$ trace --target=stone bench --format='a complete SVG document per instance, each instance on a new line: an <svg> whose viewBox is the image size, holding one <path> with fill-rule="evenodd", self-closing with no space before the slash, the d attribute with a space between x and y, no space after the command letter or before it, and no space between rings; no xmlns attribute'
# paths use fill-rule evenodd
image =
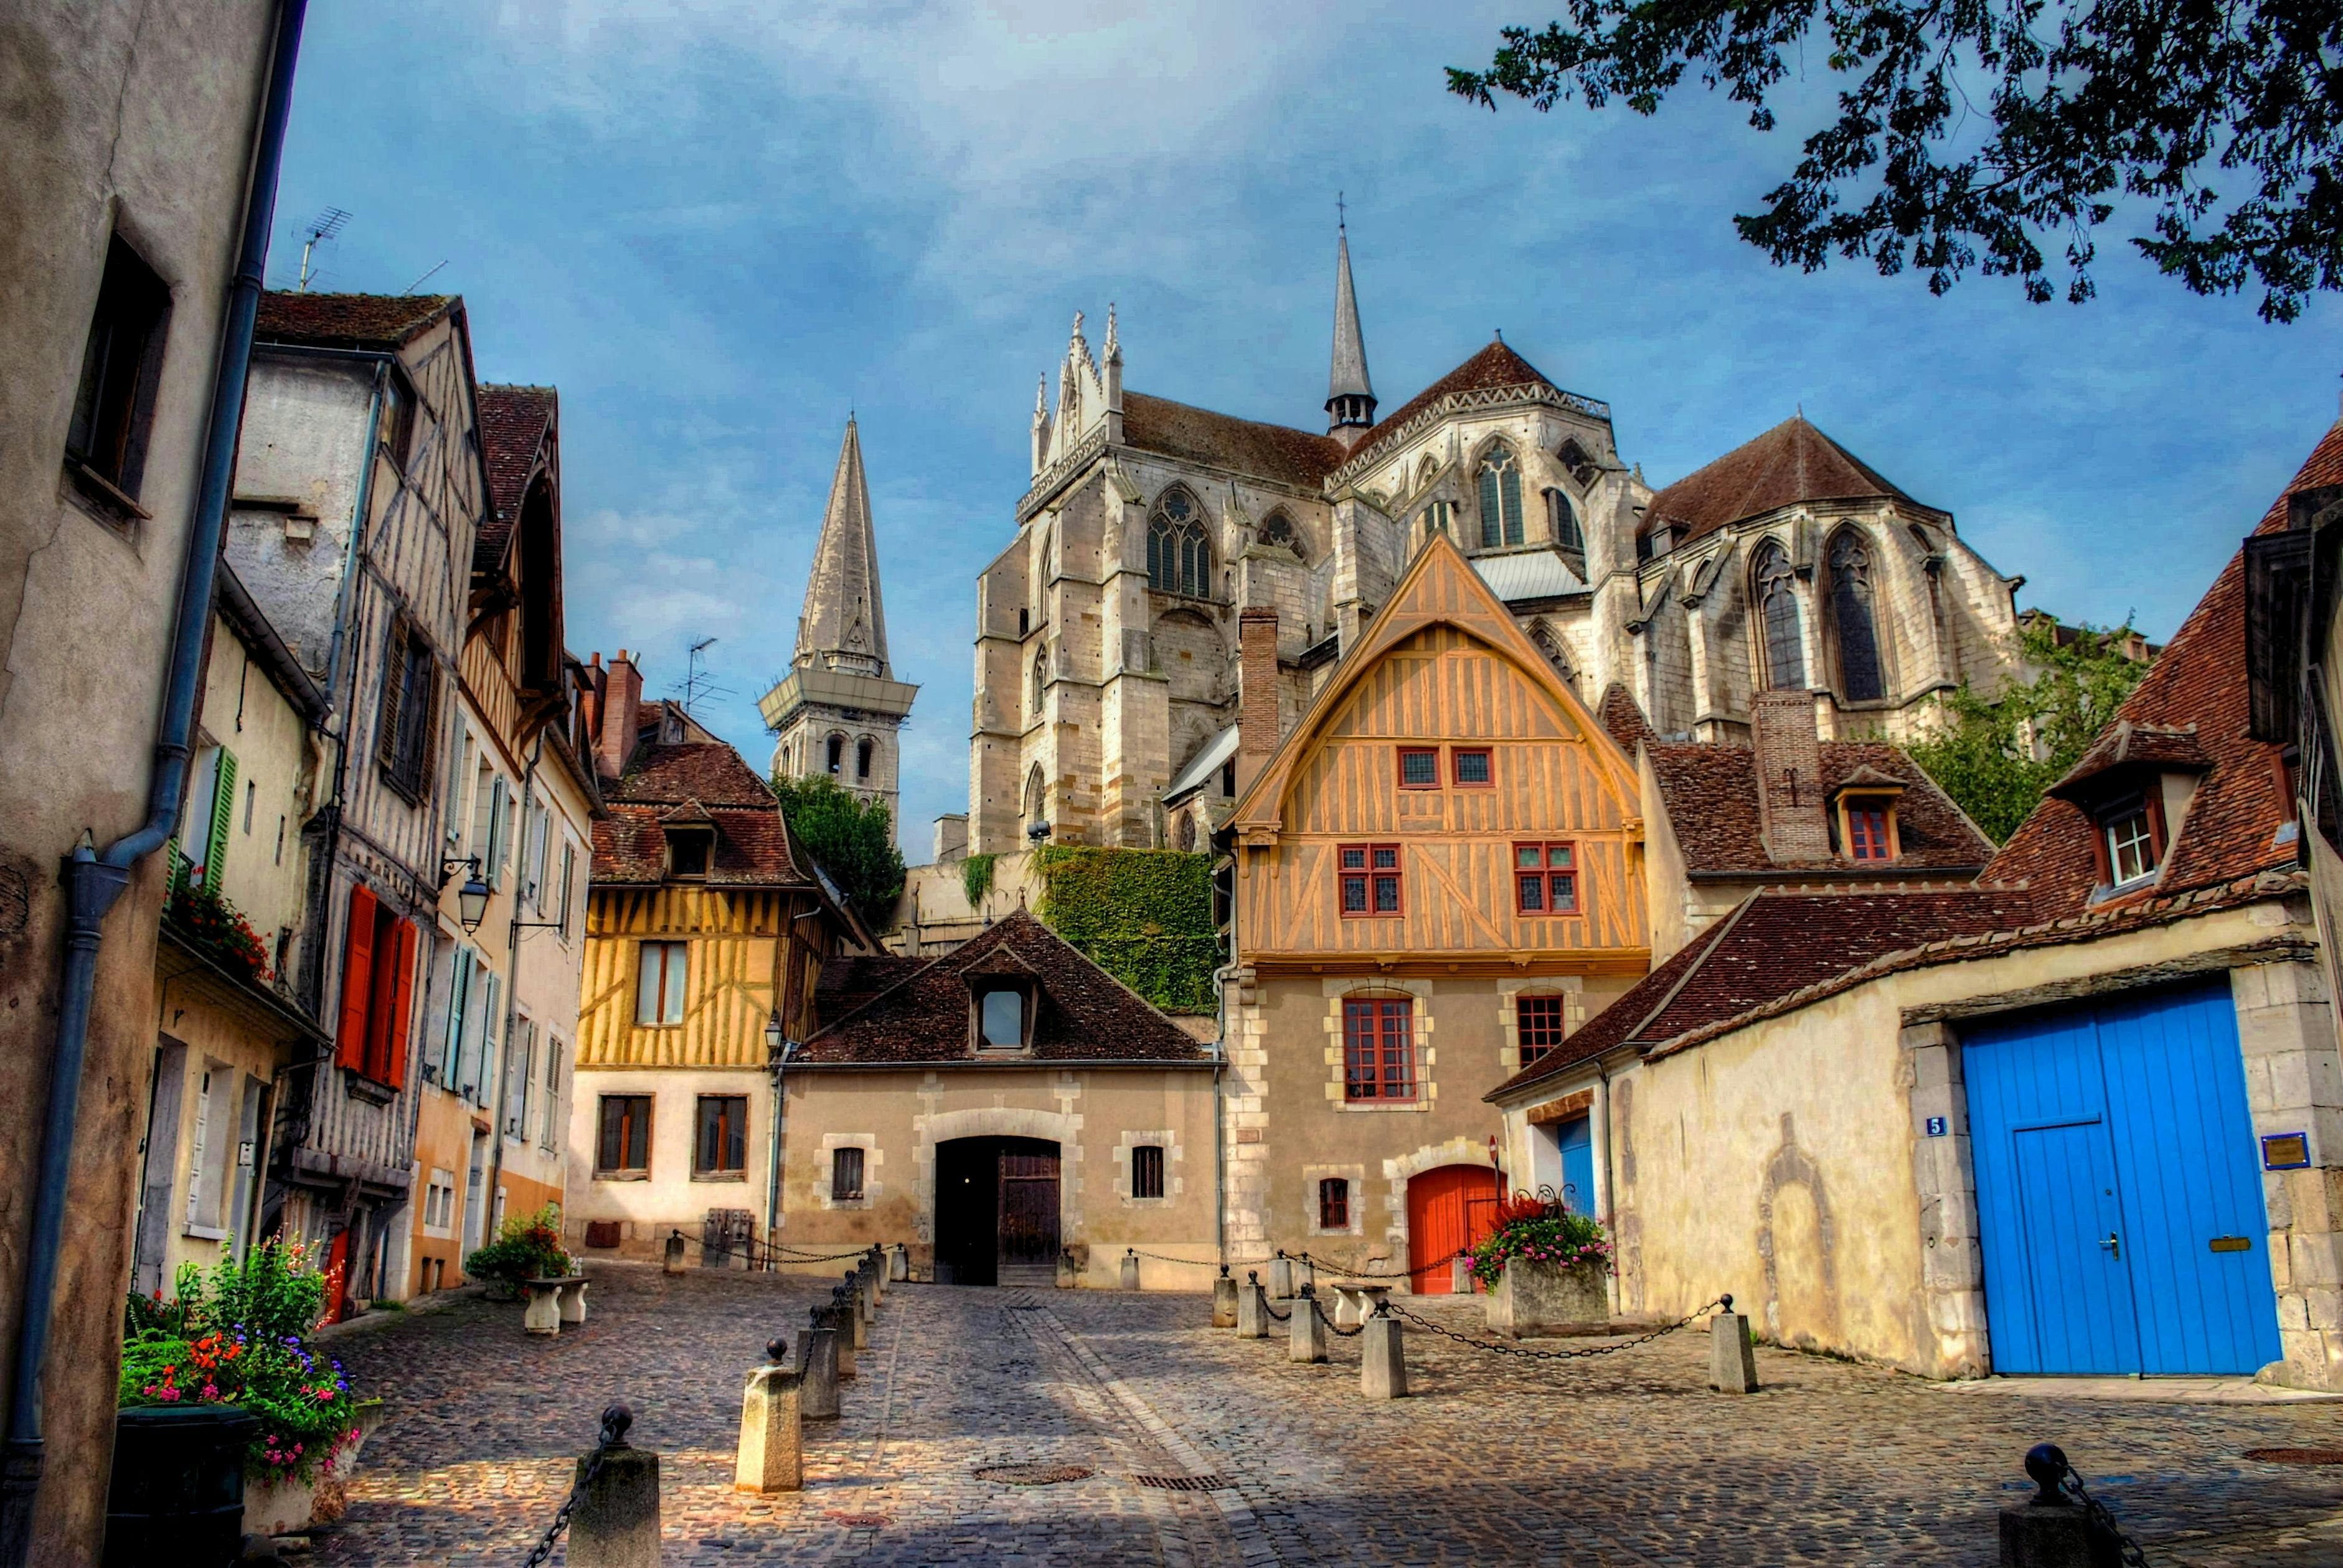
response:
<svg viewBox="0 0 2343 1568"><path fill-rule="evenodd" d="M530 1334L558 1335L564 1324L582 1324L586 1320L586 1291L588 1281L583 1276L528 1279L520 1284L527 1303L524 1315L524 1326Z"/></svg>
<svg viewBox="0 0 2343 1568"><path fill-rule="evenodd" d="M1382 1304L1392 1293L1392 1286L1334 1282L1329 1286L1337 1296L1334 1321L1338 1327L1353 1327L1376 1315Z"/></svg>

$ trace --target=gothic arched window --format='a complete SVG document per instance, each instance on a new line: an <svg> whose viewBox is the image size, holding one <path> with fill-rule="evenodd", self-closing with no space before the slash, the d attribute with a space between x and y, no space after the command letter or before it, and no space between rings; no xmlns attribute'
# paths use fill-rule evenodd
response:
<svg viewBox="0 0 2343 1568"><path fill-rule="evenodd" d="M1175 487L1163 493L1151 513L1148 534L1148 571L1151 588L1203 598L1211 596L1212 563L1211 544L1197 503L1185 490Z"/></svg>
<svg viewBox="0 0 2343 1568"><path fill-rule="evenodd" d="M1038 761L1030 769L1025 791L1023 816L1028 828L1046 824L1046 794L1043 771Z"/></svg>
<svg viewBox="0 0 2343 1568"><path fill-rule="evenodd" d="M1795 592L1795 577L1787 554L1777 541L1767 539L1756 551L1752 568L1753 597L1758 608L1764 642L1763 684L1765 689L1794 689L1806 686L1800 616Z"/></svg>
<svg viewBox="0 0 2343 1568"><path fill-rule="evenodd" d="M1300 558L1302 551L1301 543L1292 519L1282 508L1272 512L1262 527L1259 537L1262 544L1288 548Z"/></svg>
<svg viewBox="0 0 2343 1568"><path fill-rule="evenodd" d="M1037 721L1042 714L1047 679L1047 665L1045 652L1037 651L1031 670L1030 696L1028 715L1029 722Z"/></svg>
<svg viewBox="0 0 2343 1568"><path fill-rule="evenodd" d="M1548 513L1550 536L1554 544L1561 549L1584 551L1584 542L1575 508L1566 493L1557 487L1548 487L1544 492Z"/></svg>
<svg viewBox="0 0 2343 1568"><path fill-rule="evenodd" d="M1523 544L1524 536L1520 468L1512 449L1499 443L1483 456L1477 472L1480 506L1480 544L1483 548Z"/></svg>
<svg viewBox="0 0 2343 1568"><path fill-rule="evenodd" d="M1429 486L1438 473L1438 464L1436 458L1427 454L1423 459L1418 470L1415 483L1418 488Z"/></svg>
<svg viewBox="0 0 2343 1568"><path fill-rule="evenodd" d="M875 746L873 739L866 736L859 739L856 749L856 775L859 779L868 779L870 776Z"/></svg>
<svg viewBox="0 0 2343 1568"><path fill-rule="evenodd" d="M1557 454L1557 459L1576 483L1583 487L1590 486L1599 474L1599 468L1575 439L1566 439Z"/></svg>
<svg viewBox="0 0 2343 1568"><path fill-rule="evenodd" d="M1826 558L1831 579L1831 612L1843 697L1849 701L1876 700L1885 694L1876 622L1876 605L1870 555L1859 533L1849 528L1833 537Z"/></svg>

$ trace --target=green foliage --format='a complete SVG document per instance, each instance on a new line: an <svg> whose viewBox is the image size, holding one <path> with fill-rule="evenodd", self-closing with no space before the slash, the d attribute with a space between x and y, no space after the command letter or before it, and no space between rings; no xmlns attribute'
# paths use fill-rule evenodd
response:
<svg viewBox="0 0 2343 1568"><path fill-rule="evenodd" d="M181 879L170 885L165 918L183 936L229 970L258 984L271 978L266 944L241 911L213 882L196 883Z"/></svg>
<svg viewBox="0 0 2343 1568"><path fill-rule="evenodd" d="M1066 940L1154 1005L1172 1012L1207 1013L1215 1006L1212 973L1222 960L1222 940L1212 923L1210 856L1199 853L1052 846L1039 849L1036 867L1042 890L1035 913Z"/></svg>
<svg viewBox="0 0 2343 1568"><path fill-rule="evenodd" d="M464 1273L470 1278L515 1285L530 1279L568 1277L575 1272L576 1263L562 1244L559 1205L548 1203L533 1214L506 1218L496 1239L469 1254L463 1262Z"/></svg>
<svg viewBox="0 0 2343 1568"><path fill-rule="evenodd" d="M1473 1273L1487 1289L1496 1289L1507 1261L1517 1256L1563 1268L1592 1260L1607 1271L1612 1267L1612 1241L1603 1226L1591 1216L1549 1206L1537 1199L1507 1199L1500 1210L1500 1223L1471 1254Z"/></svg>
<svg viewBox="0 0 2343 1568"><path fill-rule="evenodd" d="M1745 106L1755 130L1776 127L1768 93L1785 85L1797 107L1819 101L1820 72L1831 73L1837 114L1804 140L1802 159L1757 213L1735 218L1740 236L1781 265L1818 271L1833 255L1869 258L1883 276L1916 267L1938 295L1970 268L2018 279L2031 301L2055 297L2045 248L2063 251L2070 302L2092 297L2093 231L2123 209L2137 251L2196 294L2224 294L2258 286L2265 320L2294 320L2312 292L2343 288L2343 187L2331 174L2343 155L2343 106L2332 65L2343 45L2343 13L2328 0L2244 0L2233 6L2152 5L2127 0L2063 5L2046 15L2037 0L1949 6L1913 0L1853 5L1799 0L1771 5L1669 5L1657 0L1566 0L1566 18L1540 31L1509 26L1488 70L1449 70L1449 90L1490 108L1500 93L1544 109L1574 95L1598 109L1615 97L1647 116L1689 75Z"/></svg>
<svg viewBox="0 0 2343 1568"><path fill-rule="evenodd" d="M2132 631L2127 625L2107 630L2087 628L2063 648L2049 626L2028 626L2017 636L2016 655L2040 672L2031 681L2012 683L1993 701L1979 698L1966 683L1946 700L1952 722L1935 739L1909 746L1911 756L1996 844L2005 841L2041 799L2045 790L2080 759L2147 669L2117 650Z"/></svg>
<svg viewBox="0 0 2343 1568"><path fill-rule="evenodd" d="M961 877L964 892L971 909L981 910L983 900L993 886L996 856L992 854L972 854L965 857L961 863Z"/></svg>
<svg viewBox="0 0 2343 1568"><path fill-rule="evenodd" d="M860 916L873 927L888 923L904 886L905 870L890 811L882 802L860 798L824 775L794 779L776 775L770 781L789 827Z"/></svg>

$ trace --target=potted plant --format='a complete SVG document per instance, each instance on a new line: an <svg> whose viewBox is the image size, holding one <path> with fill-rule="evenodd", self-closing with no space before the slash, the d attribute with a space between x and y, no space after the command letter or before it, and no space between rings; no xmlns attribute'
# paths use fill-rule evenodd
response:
<svg viewBox="0 0 2343 1568"><path fill-rule="evenodd" d="M1540 1199L1515 1197L1500 1205L1496 1227L1472 1253L1471 1271L1489 1292L1487 1312L1491 1331L1518 1338L1607 1321L1609 1313L1606 1277L1612 1269L1612 1242L1603 1226L1593 1218Z"/></svg>
<svg viewBox="0 0 2343 1568"><path fill-rule="evenodd" d="M192 945L233 973L256 985L266 983L270 977L266 946L239 909L213 884L180 880L171 887L166 911L167 921Z"/></svg>
<svg viewBox="0 0 2343 1568"><path fill-rule="evenodd" d="M549 1203L532 1214L507 1218L494 1241L469 1254L463 1262L466 1276L487 1282L497 1300L514 1300L525 1281L576 1277L579 1268L563 1245L559 1205Z"/></svg>

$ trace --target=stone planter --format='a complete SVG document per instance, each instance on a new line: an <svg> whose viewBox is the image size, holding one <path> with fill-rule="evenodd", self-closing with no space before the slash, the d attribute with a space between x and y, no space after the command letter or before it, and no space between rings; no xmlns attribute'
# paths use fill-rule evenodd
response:
<svg viewBox="0 0 2343 1568"><path fill-rule="evenodd" d="M386 1407L381 1400L369 1400L354 1406L357 1432L335 1455L332 1473L317 1472L307 1481L290 1477L277 1479L246 1479L243 1529L246 1534L277 1536L302 1533L317 1524L332 1523L346 1506L345 1489L367 1435L380 1424Z"/></svg>
<svg viewBox="0 0 2343 1568"><path fill-rule="evenodd" d="M1508 1260L1496 1287L1487 1297L1487 1322L1490 1332L1510 1338L1537 1337L1607 1322L1610 1315L1605 1271L1600 1261L1587 1261L1564 1267L1517 1258Z"/></svg>
<svg viewBox="0 0 2343 1568"><path fill-rule="evenodd" d="M588 1281L582 1275L554 1278L534 1278L521 1282L528 1302L523 1324L530 1334L557 1335L564 1324L582 1324L586 1320L585 1293Z"/></svg>

